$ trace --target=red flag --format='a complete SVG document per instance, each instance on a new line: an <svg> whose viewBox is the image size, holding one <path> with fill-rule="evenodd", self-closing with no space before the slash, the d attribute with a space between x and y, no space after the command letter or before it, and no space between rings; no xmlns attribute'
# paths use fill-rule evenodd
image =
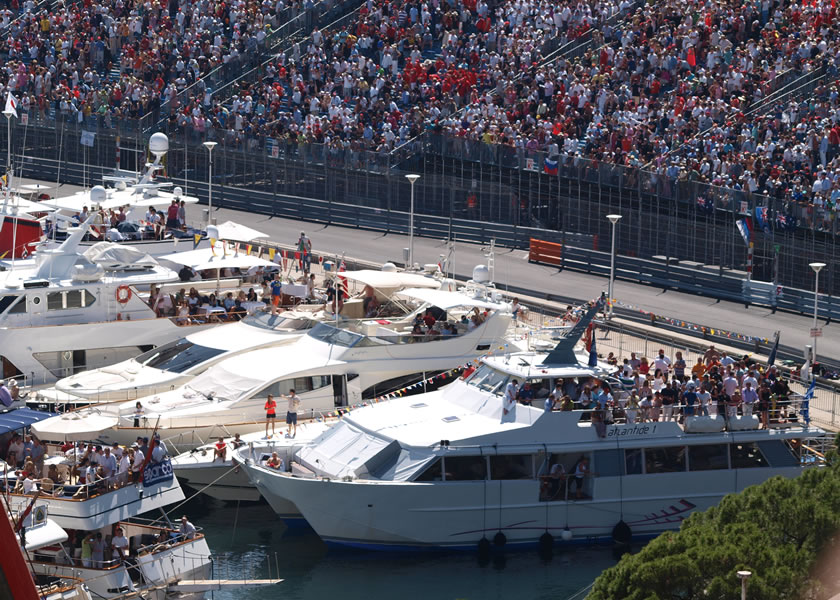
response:
<svg viewBox="0 0 840 600"><path fill-rule="evenodd" d="M696 65L696 59L695 52L693 47L688 48L687 57L687 61L691 67L695 67Z"/></svg>

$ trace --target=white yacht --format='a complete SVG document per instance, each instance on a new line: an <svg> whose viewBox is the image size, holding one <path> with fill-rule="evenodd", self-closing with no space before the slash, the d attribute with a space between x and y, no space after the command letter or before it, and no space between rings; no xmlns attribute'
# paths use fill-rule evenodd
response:
<svg viewBox="0 0 840 600"><path fill-rule="evenodd" d="M411 326L403 322L378 319L335 323L321 322L293 343L241 353L218 363L183 386L171 391L139 400L142 411L137 413L135 401L91 407L43 421L34 426L42 439L55 439L38 432L52 430L56 422L88 431L90 422L109 422L108 427L101 427L97 437L108 442L130 443L140 436L150 436L155 429L174 446L204 443L213 437L258 431L265 426L264 404L269 393L277 399L280 432L284 429L285 397L293 388L300 398L299 419L323 417L343 407L358 404L438 373L466 363L504 342L512 319L507 303L461 293L411 287L400 292L401 296L457 321L457 315L485 309L488 314L478 326L459 326L457 334L433 337L413 335Z"/></svg>
<svg viewBox="0 0 840 600"><path fill-rule="evenodd" d="M285 344L295 340L319 322L336 318L320 304L301 304L297 308L275 315L260 311L238 322L193 332L129 359L113 365L81 372L59 380L54 387L40 389L29 396L28 406L41 410L63 410L101 402L127 401L165 392L185 384L214 365L243 352ZM390 320L397 324L410 324L414 317L412 308L394 298L395 292L408 287L440 288L441 278L412 273L363 270L343 273L343 277L373 289L380 307L376 318ZM354 295L345 304L342 315L362 315L363 297Z"/></svg>
<svg viewBox="0 0 840 600"><path fill-rule="evenodd" d="M530 383L532 388L553 388L558 379L600 377L600 371L577 363L570 349L582 330L578 325L549 353L519 353L484 358L473 375L435 392L367 406L353 412L298 451L284 469L269 469L260 459L267 447L240 448L234 456L271 505L293 503L323 540L339 545L382 550L463 548L488 551L491 545L528 544L551 546L556 540L570 543L614 539L624 543L677 528L688 515L715 505L726 495L775 476L795 477L809 463L806 439L823 436L823 431L783 418L774 429L760 431L755 417L735 417L726 424L722 417L690 416L684 426L675 422L591 423L589 410L556 412L509 402L504 395L509 382Z"/></svg>
<svg viewBox="0 0 840 600"><path fill-rule="evenodd" d="M152 285L179 280L176 272L159 264L146 254L130 247L103 243L97 244L81 252L78 245L89 224L72 230L71 236L56 248L39 250L33 259L18 262L14 268L0 273L0 338L3 342L0 360L4 377L19 377L28 385L47 384L81 369L99 367L127 359L155 346L182 337L185 330L170 319L158 318L145 300Z"/></svg>

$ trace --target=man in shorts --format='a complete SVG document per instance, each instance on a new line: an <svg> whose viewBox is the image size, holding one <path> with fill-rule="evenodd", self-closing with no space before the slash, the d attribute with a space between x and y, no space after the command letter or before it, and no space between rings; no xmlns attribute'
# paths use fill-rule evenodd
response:
<svg viewBox="0 0 840 600"><path fill-rule="evenodd" d="M265 436L268 440L269 436L268 431L270 421L272 428L272 437L275 433L276 413L276 403L272 395L268 394L265 405L266 415L266 434Z"/></svg>
<svg viewBox="0 0 840 600"><path fill-rule="evenodd" d="M296 394L294 389L291 389L287 398L288 400L288 408L286 417L287 429L287 437L295 438L296 434L297 418L297 413L300 402L299 398Z"/></svg>
<svg viewBox="0 0 840 600"><path fill-rule="evenodd" d="M278 314L278 307L281 299L282 291L282 285L279 274L275 274L274 279L270 282L271 294L271 314L275 315Z"/></svg>

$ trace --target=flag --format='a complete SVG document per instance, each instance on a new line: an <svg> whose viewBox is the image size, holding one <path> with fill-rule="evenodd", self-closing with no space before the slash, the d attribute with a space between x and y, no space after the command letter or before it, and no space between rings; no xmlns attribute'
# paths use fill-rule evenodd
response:
<svg viewBox="0 0 840 600"><path fill-rule="evenodd" d="M250 256L251 251L252 249L252 245L248 244L247 246L246 244L246 256Z"/></svg>
<svg viewBox="0 0 840 600"><path fill-rule="evenodd" d="M196 249L199 244L202 237L201 234L194 234L194 249Z"/></svg>
<svg viewBox="0 0 840 600"><path fill-rule="evenodd" d="M690 47L687 52L687 60L688 64L692 67L696 67L696 58L695 51L693 47Z"/></svg>
<svg viewBox="0 0 840 600"><path fill-rule="evenodd" d="M775 340L774 345L772 349L768 358L768 367L774 365L777 354L779 343L780 333L778 330L775 335Z"/></svg>
<svg viewBox="0 0 840 600"><path fill-rule="evenodd" d="M93 147L94 145L95 132L93 132L82 130L80 142L82 146Z"/></svg>
<svg viewBox="0 0 840 600"><path fill-rule="evenodd" d="M544 172L550 175L558 175L558 161L549 159L550 158L545 158L544 165Z"/></svg>
<svg viewBox="0 0 840 600"><path fill-rule="evenodd" d="M3 252L1 256L0 254L0 259L4 259L7 255L9 253L8 249L7 251Z"/></svg>
<svg viewBox="0 0 840 600"><path fill-rule="evenodd" d="M592 332L591 341L589 349L589 357L588 366L593 367L593 368L597 366L597 360L598 358L596 348L596 337L594 329Z"/></svg>
<svg viewBox="0 0 840 600"><path fill-rule="evenodd" d="M273 262L275 257L275 254L276 252L274 248L270 248L269 251L269 260Z"/></svg>
<svg viewBox="0 0 840 600"><path fill-rule="evenodd" d="M5 112L13 114L17 119L18 115L17 109L18 107L18 102L16 98L12 94L10 90L7 95L6 105L5 108Z"/></svg>
<svg viewBox="0 0 840 600"><path fill-rule="evenodd" d="M809 412L810 402L814 396L816 383L816 379L813 379L805 395L804 396L800 406L800 413L803 417L806 424L810 424L810 410Z"/></svg>
<svg viewBox="0 0 840 600"><path fill-rule="evenodd" d="M771 234L771 224L769 210L767 207L755 207L755 218L757 224L765 234Z"/></svg>
<svg viewBox="0 0 840 600"><path fill-rule="evenodd" d="M216 257L215 250L215 246L216 240L215 238L211 238L209 239L210 243L211 251L214 257L215 255Z"/></svg>
<svg viewBox="0 0 840 600"><path fill-rule="evenodd" d="M743 238L746 245L749 246L751 237L751 227L748 219L739 219L736 221L736 225Z"/></svg>

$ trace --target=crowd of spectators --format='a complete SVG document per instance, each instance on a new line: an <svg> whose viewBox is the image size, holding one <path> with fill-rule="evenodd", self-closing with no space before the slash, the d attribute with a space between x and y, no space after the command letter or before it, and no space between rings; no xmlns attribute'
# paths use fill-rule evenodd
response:
<svg viewBox="0 0 840 600"><path fill-rule="evenodd" d="M9 31L0 48L10 58L0 70L0 82L18 95L24 111L55 112L68 118L99 116L107 127L114 119L148 114L168 120L170 128L236 145L263 144L268 138L288 147L311 142L339 149L388 151L425 131L525 152L544 152L550 162L589 159L629 167L642 167L673 180L696 181L818 207L815 226L829 226L840 191L840 95L833 81L840 58L840 35L835 7L828 1L763 0L739 4L727 0L634 2L624 0L366 0L352 18L329 31L316 28L264 66L259 81L237 82L232 96L214 94L202 77L218 65L256 52L279 18L305 7L267 0L141 2L109 0L92 5L67 5L48 13L27 0L18 16L8 9L0 18ZM824 76L808 94L762 103L775 91L810 74ZM581 38L590 42L583 56L545 58L553 51Z"/></svg>

